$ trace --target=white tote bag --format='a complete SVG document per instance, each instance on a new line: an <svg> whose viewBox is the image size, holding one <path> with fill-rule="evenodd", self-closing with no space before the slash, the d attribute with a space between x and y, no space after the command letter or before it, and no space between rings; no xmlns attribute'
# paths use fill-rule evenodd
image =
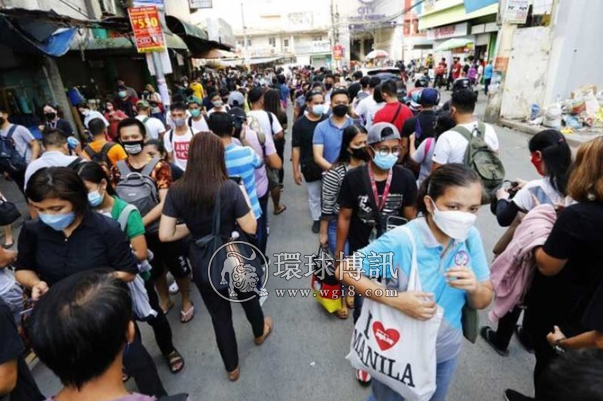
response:
<svg viewBox="0 0 603 401"><path fill-rule="evenodd" d="M416 320L395 309L366 298L363 303L361 315L355 325L349 353L346 357L356 369L367 371L376 380L386 385L409 401L428 401L436 390L436 341L443 314L442 308L438 306L436 315L427 321ZM422 291L416 257L416 245L412 232L407 228L403 229L412 245L412 261L407 291Z"/></svg>

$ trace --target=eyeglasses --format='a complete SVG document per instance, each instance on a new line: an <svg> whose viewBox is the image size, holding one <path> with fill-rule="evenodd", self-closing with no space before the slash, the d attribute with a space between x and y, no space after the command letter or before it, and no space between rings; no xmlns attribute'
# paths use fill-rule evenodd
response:
<svg viewBox="0 0 603 401"><path fill-rule="evenodd" d="M390 148L383 146L378 148L371 147L374 151L382 156L386 156L390 154L392 154L397 157L400 155L403 149L401 146L398 146Z"/></svg>

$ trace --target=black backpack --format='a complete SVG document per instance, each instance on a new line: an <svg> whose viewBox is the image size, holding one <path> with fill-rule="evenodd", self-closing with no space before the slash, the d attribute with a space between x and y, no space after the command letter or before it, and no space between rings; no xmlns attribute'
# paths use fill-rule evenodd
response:
<svg viewBox="0 0 603 401"><path fill-rule="evenodd" d="M0 136L0 169L8 173L20 173L26 170L27 165L25 157L20 154L17 150L14 141L12 137L18 125L12 125L8 131L6 137Z"/></svg>
<svg viewBox="0 0 603 401"><path fill-rule="evenodd" d="M88 145L84 148L84 152L90 157L91 161L101 164L102 163L106 164L108 167L112 167L113 164L108 156L109 151L117 144L113 142L106 142L103 146L99 152L95 152L92 147Z"/></svg>

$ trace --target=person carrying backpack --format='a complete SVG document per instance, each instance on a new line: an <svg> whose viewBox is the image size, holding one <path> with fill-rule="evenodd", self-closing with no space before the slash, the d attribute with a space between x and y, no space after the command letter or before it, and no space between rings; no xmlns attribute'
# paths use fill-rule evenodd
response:
<svg viewBox="0 0 603 401"><path fill-rule="evenodd" d="M451 115L457 125L450 130L443 133L437 140L433 157L433 172L443 165L453 163L462 163L476 171L482 180L485 196L483 202L489 204L489 200L501 186L505 174L505 170L498 153L499 149L499 143L497 135L493 127L478 120L474 115L476 97L472 89L463 89L453 92L451 102Z"/></svg>
<svg viewBox="0 0 603 401"><path fill-rule="evenodd" d="M32 134L26 127L8 122L9 110L4 107L0 107L0 170L11 178L15 183L21 192L24 193L24 189L25 173L27 165L32 161L38 158L40 154L40 146Z"/></svg>
<svg viewBox="0 0 603 401"><path fill-rule="evenodd" d="M155 284L160 300L160 306L164 313L168 313L174 304L170 297L166 279L166 274L168 269L177 281L182 297L181 323L188 323L194 318L194 306L189 296L190 278L190 269L185 254L184 242L180 241L165 243L159 241L158 230L163 204L169 188L172 184L172 177L170 165L166 160L155 158L150 159L144 151L145 126L141 121L131 118L121 121L118 127L118 137L128 154L127 159L119 161L111 170L111 180L119 198L137 207L143 217L143 221L146 232L145 237L148 247L153 253L151 279Z"/></svg>
<svg viewBox="0 0 603 401"><path fill-rule="evenodd" d="M124 149L120 144L113 142L109 142L106 140L107 134L107 127L102 119L97 118L90 120L88 127L93 139L83 150L83 156L92 161L101 164L105 164L109 169L116 165L118 161L126 159L127 155Z"/></svg>

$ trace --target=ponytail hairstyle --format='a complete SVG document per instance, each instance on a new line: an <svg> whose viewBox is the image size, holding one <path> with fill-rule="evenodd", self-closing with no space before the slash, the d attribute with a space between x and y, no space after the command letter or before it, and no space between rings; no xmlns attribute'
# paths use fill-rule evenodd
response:
<svg viewBox="0 0 603 401"><path fill-rule="evenodd" d="M541 152L546 169L547 178L549 178L552 186L560 195L567 196L568 177L572 161L571 150L563 134L556 130L548 129L540 132L531 138L529 142L529 149L530 153Z"/></svg>
<svg viewBox="0 0 603 401"><path fill-rule="evenodd" d="M425 197L429 196L434 202L445 193L448 188L453 187L466 187L478 182L481 186L481 180L475 171L462 164L455 163L443 165L439 168L423 181L418 193L417 200L417 209L424 217L429 214L425 201Z"/></svg>
<svg viewBox="0 0 603 401"><path fill-rule="evenodd" d="M112 185L106 168L95 162L87 162L83 163L79 169L78 174L82 180L99 185L101 184L102 180L105 180L107 184L106 187L106 193L111 196L115 196L116 193Z"/></svg>

